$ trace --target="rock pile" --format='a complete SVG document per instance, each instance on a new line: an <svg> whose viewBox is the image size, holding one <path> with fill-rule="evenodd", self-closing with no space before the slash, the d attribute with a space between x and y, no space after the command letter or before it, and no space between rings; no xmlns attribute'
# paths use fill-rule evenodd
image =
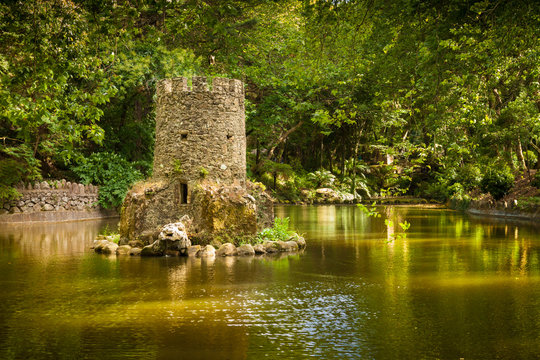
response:
<svg viewBox="0 0 540 360"><path fill-rule="evenodd" d="M353 194L346 192L340 191L330 188L319 188L314 190L309 190L305 189L300 191L300 199L299 203L304 204L352 204L357 202L361 198L355 199Z"/></svg>
<svg viewBox="0 0 540 360"><path fill-rule="evenodd" d="M306 244L305 239L297 234L290 237L288 241L266 241L255 245L243 244L237 247L231 243L226 243L221 245L217 248L211 245L202 246L200 245L192 245L188 235L188 229L191 222L189 217L185 216L178 222L165 225L161 228L158 239L151 244L140 248L141 242L130 242L130 245L119 245L115 243L113 237L102 237L94 242L93 248L96 253L121 255L160 256L218 257L233 256L250 256L286 252L295 252L305 248Z"/></svg>
<svg viewBox="0 0 540 360"><path fill-rule="evenodd" d="M342 203L354 203L354 197L352 194L339 192L333 189L329 188L320 188L316 190L313 200L314 203L323 203L321 204L333 203L337 204Z"/></svg>
<svg viewBox="0 0 540 360"><path fill-rule="evenodd" d="M142 248L141 256L157 256L170 255L175 256L187 254L187 249L191 246L191 242L188 237L186 223L189 227L190 220L189 217L185 216L178 222L164 225L161 229L157 240L153 242L153 243Z"/></svg>

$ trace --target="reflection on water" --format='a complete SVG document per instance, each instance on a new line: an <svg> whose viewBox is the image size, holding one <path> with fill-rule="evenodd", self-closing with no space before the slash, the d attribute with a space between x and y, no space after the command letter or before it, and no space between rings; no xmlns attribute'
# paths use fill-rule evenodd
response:
<svg viewBox="0 0 540 360"><path fill-rule="evenodd" d="M328 359L359 358L365 359L430 358L458 359L535 358L540 357L540 240L537 229L524 225L472 219L453 211L412 207L380 207L382 218L369 218L352 206L295 206L276 208L278 216L289 216L294 227L306 236L309 245L304 253L270 258L218 258L214 259L106 257L94 254L87 248L104 223L84 222L50 225L3 226L0 231L0 358L113 358L204 359L315 358ZM402 232L398 222L411 222L407 237L400 239L393 235ZM392 221L393 225L384 224L385 217Z"/></svg>
<svg viewBox="0 0 540 360"><path fill-rule="evenodd" d="M115 229L117 225L118 219L108 219L106 220L98 220L71 222L52 223L14 224L0 224L0 235L3 239L0 243L0 255L22 256L28 258L39 258L39 260L44 261L48 258L59 256L76 256L88 251L90 247L100 230L106 227Z"/></svg>

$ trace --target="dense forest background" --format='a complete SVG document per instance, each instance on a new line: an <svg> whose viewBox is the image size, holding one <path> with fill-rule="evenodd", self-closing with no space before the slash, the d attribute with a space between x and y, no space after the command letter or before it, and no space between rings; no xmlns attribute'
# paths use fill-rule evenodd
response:
<svg viewBox="0 0 540 360"><path fill-rule="evenodd" d="M64 178L102 185L102 205L118 207L129 184L151 173L154 135L154 93L157 80L167 77L200 75L239 78L246 84L246 117L249 177L263 182L282 200L297 201L305 191L324 186L359 196L408 194L441 200L465 196L475 189L514 178L518 172L537 168L540 149L540 2L533 0L450 0L446 1L392 0L287 0L283 1L259 0L35 0L27 1L3 1L0 5L0 203L17 197L13 184L44 179Z"/></svg>

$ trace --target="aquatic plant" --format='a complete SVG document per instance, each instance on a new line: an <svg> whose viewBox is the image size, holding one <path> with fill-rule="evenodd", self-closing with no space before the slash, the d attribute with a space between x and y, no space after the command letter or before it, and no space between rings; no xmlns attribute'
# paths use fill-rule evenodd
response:
<svg viewBox="0 0 540 360"><path fill-rule="evenodd" d="M398 240L403 239L407 237L407 235L406 231L410 228L411 224L407 221L402 222L398 223L401 228L402 232L390 234L391 238L392 238L390 241ZM393 221L386 219L385 220L385 225L388 227L392 228L395 226L394 225Z"/></svg>
<svg viewBox="0 0 540 360"><path fill-rule="evenodd" d="M373 202L369 208L362 204L357 204L357 207L370 218L372 216L376 218L381 217L381 215L380 213L376 211L376 206L375 208L376 202Z"/></svg>

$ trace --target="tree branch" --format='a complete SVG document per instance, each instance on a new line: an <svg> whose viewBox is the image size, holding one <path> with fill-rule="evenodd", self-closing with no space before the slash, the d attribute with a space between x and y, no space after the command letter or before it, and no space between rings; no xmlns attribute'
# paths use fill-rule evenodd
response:
<svg viewBox="0 0 540 360"><path fill-rule="evenodd" d="M302 125L303 125L303 120L285 132L281 134L276 143L270 150L267 157L269 159L271 159L277 147L287 139L289 135L295 131Z"/></svg>

